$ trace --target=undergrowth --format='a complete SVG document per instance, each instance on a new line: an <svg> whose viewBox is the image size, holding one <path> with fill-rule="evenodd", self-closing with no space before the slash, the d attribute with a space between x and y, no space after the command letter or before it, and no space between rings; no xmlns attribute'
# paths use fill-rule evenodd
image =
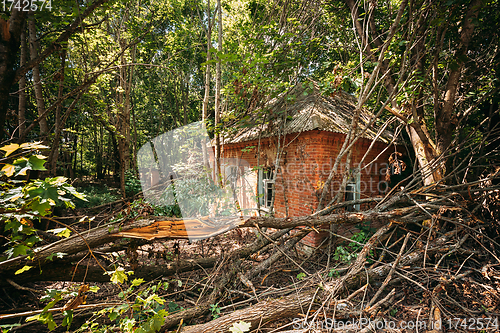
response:
<svg viewBox="0 0 500 333"><path fill-rule="evenodd" d="M75 204L76 208L87 208L96 206L116 201L120 198L119 190L117 189L108 187L106 184L91 184L89 185L77 187L77 190L85 195L87 201L81 200L75 200Z"/></svg>

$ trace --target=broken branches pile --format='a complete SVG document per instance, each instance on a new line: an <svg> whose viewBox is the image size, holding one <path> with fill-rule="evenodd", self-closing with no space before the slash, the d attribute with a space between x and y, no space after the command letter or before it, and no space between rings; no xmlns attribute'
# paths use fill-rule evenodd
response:
<svg viewBox="0 0 500 333"><path fill-rule="evenodd" d="M495 175L488 180L462 186L433 186L417 190L411 186L378 202L376 207L368 211L352 213L332 211L329 206L316 215L299 218L251 217L236 220L230 227L239 229L229 232L231 241L222 246L225 234L189 245L186 241L169 241L170 245L163 242L160 234L143 240L128 238L130 231L164 223L177 223L177 219L153 217L125 220L94 227L48 244L36 250L34 258L19 256L0 263L1 287L30 293L34 290L23 285L40 281L64 281L92 283L105 283L112 279L120 286L115 294L127 288L127 279L115 280L119 271L133 271L134 281L162 281L171 283L158 295L174 304L183 304L181 312L173 310L156 324L164 331L186 323L195 325L184 328L186 332L227 332L234 324L242 321L252 327L266 331L281 325L281 330L320 326L329 323L343 324L341 332L355 331L352 322L371 324L393 322L397 324L413 321L426 328L463 328L462 318L492 318L486 329L495 330L495 320L499 314L500 296L498 292L500 280L499 225L490 212L498 210L498 190L493 184ZM382 226L362 243L342 235L334 235L336 244L330 253L323 248L307 258L299 241L310 232L329 224L359 224L369 222ZM354 257L346 258L333 250L356 243L360 250ZM36 274L15 274L19 267L34 261L40 269ZM114 316L102 319L109 306L105 312L98 312L89 320L106 323ZM182 251L195 246L201 255L188 257ZM61 258L46 260L50 253L68 253ZM89 310L82 306L81 319L88 318ZM248 245L236 245L244 235ZM88 296L98 305L98 294ZM0 318L17 318L15 313ZM130 295L125 304L133 302ZM207 321L211 314L216 319ZM18 316L27 316L25 311Z"/></svg>

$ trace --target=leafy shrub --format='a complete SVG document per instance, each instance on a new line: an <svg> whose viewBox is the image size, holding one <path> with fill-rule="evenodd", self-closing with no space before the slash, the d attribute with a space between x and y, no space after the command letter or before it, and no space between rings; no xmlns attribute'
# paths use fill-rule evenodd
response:
<svg viewBox="0 0 500 333"><path fill-rule="evenodd" d="M106 184L102 185L88 185L83 187L78 187L78 191L85 195L86 201L82 200L76 200L75 204L76 208L85 208L92 207L116 201L120 198L118 191L118 189L110 188Z"/></svg>
<svg viewBox="0 0 500 333"><path fill-rule="evenodd" d="M125 174L125 187L126 195L128 196L132 196L136 194L141 192L142 188L140 180L138 178L132 170L127 170Z"/></svg>
<svg viewBox="0 0 500 333"><path fill-rule="evenodd" d="M179 217L181 217L181 213L180 209L178 205L173 205L159 206L153 205L154 213L155 216Z"/></svg>
<svg viewBox="0 0 500 333"><path fill-rule="evenodd" d="M367 225L357 225L356 227L361 231L354 234L351 238L352 242L343 245L337 246L334 253L333 258L344 263L348 263L357 257L358 253L362 248L376 229L372 228Z"/></svg>
<svg viewBox="0 0 500 333"><path fill-rule="evenodd" d="M67 207L74 208L73 197L84 200L84 196L68 183L66 177L60 177L30 180L25 177L30 170L44 171L45 156L41 155L39 151L49 148L38 143L25 143L20 145L16 144L11 144L0 148L5 154L4 158L0 159L0 163L4 165L0 171L0 221L2 241L0 249L4 254L0 259L1 261L19 256L27 255L30 259L34 257L34 246L41 240L36 234L35 224L44 216L51 215L53 207L61 205ZM59 235L69 237L70 231L66 228L52 230ZM20 274L34 267L27 265L17 271L16 274Z"/></svg>

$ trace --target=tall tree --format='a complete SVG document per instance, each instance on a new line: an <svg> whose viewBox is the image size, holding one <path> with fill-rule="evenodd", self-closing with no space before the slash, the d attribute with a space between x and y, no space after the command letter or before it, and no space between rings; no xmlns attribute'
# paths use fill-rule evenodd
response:
<svg viewBox="0 0 500 333"><path fill-rule="evenodd" d="M366 82L370 91L375 91L377 86L384 85L385 95L376 97L386 101L385 108L407 125L407 130L426 185L441 180L450 169L446 167L446 155L456 134L456 130L467 114L466 109L493 90L487 88L492 78L487 79L488 74L484 72L485 68L474 73L476 83L472 89L464 89L463 79L465 66L480 58L480 52L492 53L491 47L495 39L483 36L477 32L485 29L487 25L478 26L483 16L498 6L496 1L487 4L480 0L462 3L439 1L421 1L401 2L397 11L387 5L372 2L366 3L346 0L361 49L364 63L359 63L371 77ZM475 43L477 49L471 50L470 46L475 37L480 39L482 43ZM371 74L369 63L377 64ZM398 14L403 16L401 22L396 22ZM475 95L470 95L470 91L477 91ZM389 39L392 34L398 38Z"/></svg>
<svg viewBox="0 0 500 333"><path fill-rule="evenodd" d="M26 130L26 104L27 100L26 83L26 75L23 75L19 81L19 93L18 116L18 125L19 137L23 137ZM28 48L26 40L26 27L23 25L21 35L20 65L23 66L27 62L28 56Z"/></svg>
<svg viewBox="0 0 500 333"><path fill-rule="evenodd" d="M205 125L208 118L208 113L210 93L211 69L210 67L212 42L211 40L211 36L212 22L211 15L210 0L207 0L206 9L206 17L207 25L206 29L207 47L206 67L205 78L205 89L203 101L202 112L202 120ZM203 151L203 156L204 164L208 166L208 155L206 149L206 145L203 145L202 149Z"/></svg>
<svg viewBox="0 0 500 333"><path fill-rule="evenodd" d="M11 5L9 9L10 11L7 21L4 17L0 18L1 37L0 42L0 139L6 134L5 129L5 124L7 112L9 105L9 96L13 85L20 80L22 76L39 64L61 47L61 44L64 43L78 31L84 19L91 15L96 9L109 0L96 0L86 6L74 11L72 7L63 2L54 4L55 12L44 10L37 11L31 14L36 18L39 17L49 26L60 23L63 26L56 30L61 31L56 38L51 38L47 45L45 45L44 49L39 51L36 57L19 67L19 50L21 42L21 38L22 28L27 18L28 12L21 10L20 6ZM66 20L68 17L73 18L73 22L65 22L61 23L61 19ZM43 121L44 117L40 117L37 121Z"/></svg>
<svg viewBox="0 0 500 333"><path fill-rule="evenodd" d="M220 120L222 111L221 106L221 97L222 75L221 61L220 57L222 53L222 30L223 32L222 23L222 10L221 1L217 0L218 26L218 43L217 41L218 50L217 60L216 67L216 75L215 98L215 152L216 164L218 169L217 172L219 176L219 181L221 185L222 183L220 165L221 152L220 131Z"/></svg>
<svg viewBox="0 0 500 333"><path fill-rule="evenodd" d="M45 102L42 90L42 84L40 70L40 65L36 64L33 68L34 89L35 93L35 98L38 114L40 118L39 122L40 130L40 136L45 138L48 134L49 130L45 112ZM31 60L35 60L38 56L39 43L36 28L36 24L34 14L30 14L28 22L29 37L30 43L30 56Z"/></svg>
<svg viewBox="0 0 500 333"><path fill-rule="evenodd" d="M5 131L5 124L9 101L9 95L11 91L11 88L15 81L17 56L21 42L21 36L27 12L20 10L13 6L9 19L7 20L0 16L0 32L1 36L0 41L0 140L4 139Z"/></svg>

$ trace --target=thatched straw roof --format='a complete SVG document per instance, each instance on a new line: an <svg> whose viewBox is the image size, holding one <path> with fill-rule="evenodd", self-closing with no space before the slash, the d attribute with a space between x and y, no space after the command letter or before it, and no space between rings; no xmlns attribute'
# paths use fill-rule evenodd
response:
<svg viewBox="0 0 500 333"><path fill-rule="evenodd" d="M261 138L277 136L281 131L281 135L317 130L347 134L351 126L357 102L355 97L343 91L338 91L332 96L322 96L316 83L297 84L289 93L284 94L267 104L271 120L262 126L258 126L243 128L234 135L225 139L225 143L235 143L253 140L258 138L260 128L262 128ZM357 133L364 129L374 115L366 109L362 109ZM377 135L378 129L373 125L365 131L362 137L373 140ZM392 140L394 134L386 130L376 139L387 144ZM260 124L259 119L250 119L253 123Z"/></svg>

